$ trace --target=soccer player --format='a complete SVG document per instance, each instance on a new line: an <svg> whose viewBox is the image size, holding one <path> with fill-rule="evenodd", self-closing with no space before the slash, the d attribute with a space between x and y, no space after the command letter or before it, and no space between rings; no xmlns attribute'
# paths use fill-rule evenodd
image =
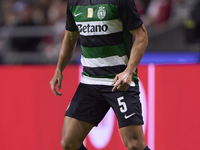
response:
<svg viewBox="0 0 200 150"><path fill-rule="evenodd" d="M71 102L66 111L63 125L61 145L64 150L87 150L83 144L83 141L92 128L98 125L110 108L111 107L114 111L117 117L121 135L124 143L128 150L149 150L149 149L145 142L142 127L143 121L141 105L139 98L139 92L137 72L137 68L148 44L148 39L147 32L137 10L133 0L68 0L67 11L66 29L60 52L58 61L54 76L50 82L52 92L56 95L61 95L63 94L57 91L61 89L61 84L63 76L62 73L72 56L75 48L78 37L80 34L81 47L82 49L81 62L83 66L82 78L75 94ZM58 85L58 90L56 90L56 85ZM132 42L132 37L134 38L134 42Z"/></svg>

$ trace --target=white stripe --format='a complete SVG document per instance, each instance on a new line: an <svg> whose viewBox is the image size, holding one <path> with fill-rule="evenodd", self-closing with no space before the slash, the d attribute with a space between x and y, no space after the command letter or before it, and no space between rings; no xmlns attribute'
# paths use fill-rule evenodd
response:
<svg viewBox="0 0 200 150"><path fill-rule="evenodd" d="M150 150L155 150L155 66L153 64L149 64L148 69L148 110L149 108L148 115L148 146L152 149Z"/></svg>
<svg viewBox="0 0 200 150"><path fill-rule="evenodd" d="M112 86L113 79L105 78L95 78L82 75L81 80L80 82L85 84L94 85L105 85ZM133 82L132 81L130 86L135 86L135 83Z"/></svg>
<svg viewBox="0 0 200 150"><path fill-rule="evenodd" d="M104 58L85 58L85 57L81 55L81 62L84 67L103 67L110 66L123 65L127 65L128 61L128 57L126 55L121 57L117 56L112 56Z"/></svg>
<svg viewBox="0 0 200 150"><path fill-rule="evenodd" d="M116 20L103 21L99 21L87 22L76 22L76 24L79 28L79 32L82 28L82 32L80 32L80 35L86 36L99 35L104 35L120 32L124 31L123 30L122 22L118 19L114 19ZM108 26L108 30L107 31L103 31L99 32L100 31L94 31L95 28L93 27L98 26L100 25L102 27L103 25L107 25ZM80 27L81 25L81 29ZM83 31L84 29L84 33Z"/></svg>

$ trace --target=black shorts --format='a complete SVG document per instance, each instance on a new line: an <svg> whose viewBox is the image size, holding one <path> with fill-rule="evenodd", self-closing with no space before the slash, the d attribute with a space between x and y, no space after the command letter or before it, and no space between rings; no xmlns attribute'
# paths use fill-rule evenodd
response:
<svg viewBox="0 0 200 150"><path fill-rule="evenodd" d="M127 126L134 124L143 124L142 110L141 105L139 98L139 87L135 86L136 87L131 87L126 91L121 91L117 90L114 92L111 91L113 87L114 86L95 85L91 85L80 83L74 96L71 102L66 111L65 116L67 116L75 118L79 120L93 124L95 126L97 126L101 121L104 117L110 108L111 107L113 109L118 120L119 128Z"/></svg>

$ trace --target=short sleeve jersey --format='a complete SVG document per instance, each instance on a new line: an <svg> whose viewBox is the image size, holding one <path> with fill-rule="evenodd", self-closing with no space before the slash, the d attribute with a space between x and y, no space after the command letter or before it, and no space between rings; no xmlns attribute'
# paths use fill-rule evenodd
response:
<svg viewBox="0 0 200 150"><path fill-rule="evenodd" d="M94 81L94 83L100 81L99 83L103 85L110 79L112 79L119 73L123 72L127 65L132 45L132 36L129 31L134 29L142 25L143 23L138 12L133 0L68 0L67 11L66 30L71 31L79 31L80 35L81 49L82 49L81 62L83 66L82 79L92 79L90 80L83 80L87 83ZM138 84L137 69L133 78L133 80L136 86Z"/></svg>

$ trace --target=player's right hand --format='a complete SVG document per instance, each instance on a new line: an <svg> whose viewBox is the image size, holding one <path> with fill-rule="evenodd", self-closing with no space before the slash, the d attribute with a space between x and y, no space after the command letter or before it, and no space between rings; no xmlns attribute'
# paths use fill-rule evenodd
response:
<svg viewBox="0 0 200 150"><path fill-rule="evenodd" d="M55 72L55 73L49 84L50 84L51 89L55 96L59 95L60 97L62 94L62 93L57 91L56 89L56 85L59 85L57 87L59 91L61 88L61 84L63 77L62 73Z"/></svg>

